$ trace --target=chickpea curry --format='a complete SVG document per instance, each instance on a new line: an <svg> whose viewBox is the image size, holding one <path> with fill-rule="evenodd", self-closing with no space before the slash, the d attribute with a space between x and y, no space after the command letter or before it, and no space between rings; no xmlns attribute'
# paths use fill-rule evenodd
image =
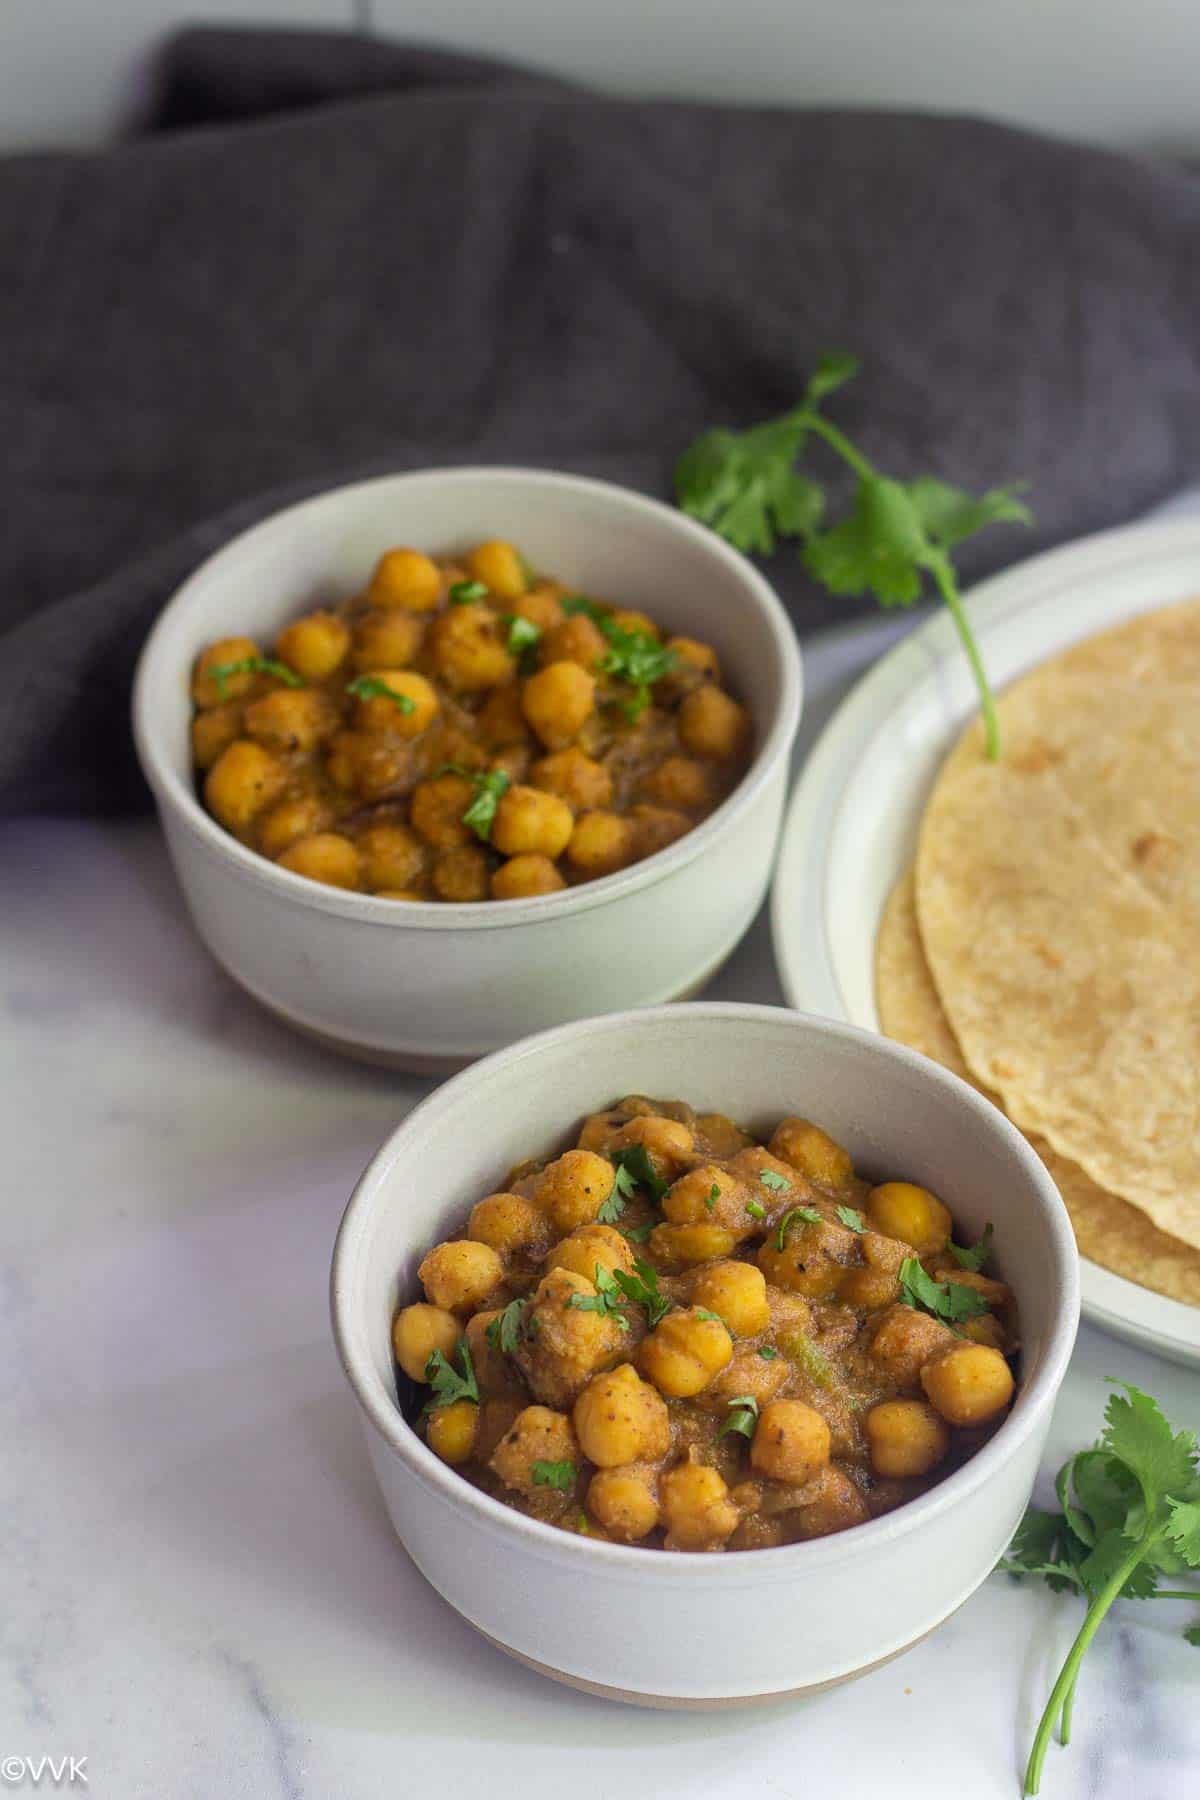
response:
<svg viewBox="0 0 1200 1800"><path fill-rule="evenodd" d="M752 734L749 715L723 688L715 650L686 636L666 638L646 614L593 600L530 572L513 545L499 540L480 544L459 563L396 547L381 556L364 594L294 620L278 636L268 657L250 637L226 637L203 649L192 673L192 757L207 810L236 839L293 872L324 883L402 901L474 902L538 896L620 870L674 842L709 814L735 786L749 762Z"/></svg>
<svg viewBox="0 0 1200 1800"><path fill-rule="evenodd" d="M843 1530L890 1510L924 1491L972 1455L1001 1424L1013 1396L1019 1325L1011 1289L985 1272L992 1228L973 1246L954 1245L951 1212L929 1191L900 1179L873 1185L857 1177L847 1152L807 1119L784 1117L764 1145L723 1115L633 1096L584 1121L576 1146L551 1160L523 1163L474 1206L462 1235L433 1247L418 1268L425 1299L399 1309L392 1326L395 1360L423 1403L416 1420L431 1449L477 1487L522 1512L561 1528L620 1543L702 1553L774 1547Z"/></svg>

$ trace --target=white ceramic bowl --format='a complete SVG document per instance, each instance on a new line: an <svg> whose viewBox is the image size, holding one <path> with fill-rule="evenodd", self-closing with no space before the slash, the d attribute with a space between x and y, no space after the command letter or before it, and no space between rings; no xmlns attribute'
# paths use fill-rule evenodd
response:
<svg viewBox="0 0 1200 1800"><path fill-rule="evenodd" d="M194 921L212 953L244 988L288 1022L346 1051L404 1067L441 1071L548 1025L606 1010L670 1000L696 990L732 951L756 913L770 876L801 700L800 657L788 618L772 590L746 559L673 509L607 483L533 470L468 468L386 477L336 489L281 512L232 542L198 569L168 604L145 645L135 682L134 721L138 751ZM381 549L400 541L447 553L495 535L515 540L534 563L581 589L647 610L668 628L715 644L731 687L752 711L756 732L755 760L737 789L712 815L675 845L617 874L547 897L469 905L395 902L323 886L284 870L240 845L208 816L195 796L189 750L189 670L200 648L221 635L243 631L268 642L288 618L362 588Z"/></svg>
<svg viewBox="0 0 1200 1800"><path fill-rule="evenodd" d="M1040 1161L1002 1115L965 1084L911 1051L851 1027L769 1007L694 1004L588 1020L547 1032L483 1061L443 1086L409 1116L372 1162L349 1202L331 1269L333 1326L343 1365L363 1413L369 1450L395 1529L418 1567L449 1603L499 1646L562 1680L639 1704L713 1706L810 1689L856 1674L912 1644L953 1612L994 1568L1028 1499L1079 1316L1077 1257L1064 1206ZM416 1266L428 1246L460 1228L471 1205L517 1161L569 1143L583 1115L632 1092L683 1099L763 1129L790 1111L813 1117L844 1143L867 1174L904 1173L945 1196L969 1239L995 1221L997 1261L1019 1297L1024 1351L1020 1388L1010 1417L977 1455L930 1492L881 1519L822 1540L737 1555L672 1554L590 1541L525 1518L472 1487L434 1456L398 1410L389 1327L398 1302L418 1293Z"/></svg>

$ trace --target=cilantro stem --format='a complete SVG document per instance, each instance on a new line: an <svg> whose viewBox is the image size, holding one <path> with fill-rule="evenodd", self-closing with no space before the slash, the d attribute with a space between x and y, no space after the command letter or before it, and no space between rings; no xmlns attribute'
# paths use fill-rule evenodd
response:
<svg viewBox="0 0 1200 1800"><path fill-rule="evenodd" d="M1059 1674L1036 1732L1025 1774L1023 1791L1027 1797L1039 1794L1043 1765L1056 1722L1061 1718L1063 1730L1062 1743L1068 1741L1075 1688L1082 1659L1109 1608L1160 1533L1154 1531L1140 1537L1089 1606L1084 1621Z"/></svg>
<svg viewBox="0 0 1200 1800"><path fill-rule="evenodd" d="M872 480L877 477L876 468L849 441L840 430L821 414L801 407L794 417L803 421L806 428L824 440L861 479Z"/></svg>
<svg viewBox="0 0 1200 1800"><path fill-rule="evenodd" d="M995 761L999 758L999 729L994 700L989 681L952 572L943 558L939 557L933 562L931 570L935 583L953 619L977 687L984 725L988 760Z"/></svg>

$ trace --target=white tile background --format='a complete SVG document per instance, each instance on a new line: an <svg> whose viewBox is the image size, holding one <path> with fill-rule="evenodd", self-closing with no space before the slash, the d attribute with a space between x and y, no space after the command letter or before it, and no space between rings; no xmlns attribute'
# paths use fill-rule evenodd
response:
<svg viewBox="0 0 1200 1800"><path fill-rule="evenodd" d="M154 49L174 26L199 20L360 27L393 37L494 51L613 91L782 104L861 104L974 112L1126 148L1200 154L1200 112L1195 103L1200 31L1198 0L739 0L735 6L712 0L445 0L0 0L0 149L103 141L124 117Z"/></svg>

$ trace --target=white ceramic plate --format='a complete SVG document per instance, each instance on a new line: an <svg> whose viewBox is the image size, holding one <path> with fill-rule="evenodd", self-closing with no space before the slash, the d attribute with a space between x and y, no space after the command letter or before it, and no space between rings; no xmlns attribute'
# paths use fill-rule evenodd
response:
<svg viewBox="0 0 1200 1800"><path fill-rule="evenodd" d="M975 690L951 620L941 611L882 658L841 705L810 755L789 807L773 894L773 939L782 985L791 1006L879 1030L873 979L874 948L881 911L892 886L914 854L920 816L941 761L976 705ZM971 594L970 613L992 681L999 688L1068 645L1139 613L1200 594L1200 519L1187 519L1111 530L1038 557L982 584ZM1200 1365L1200 1310L1155 1294L1084 1260L1083 1313L1100 1327L1181 1362Z"/></svg>

